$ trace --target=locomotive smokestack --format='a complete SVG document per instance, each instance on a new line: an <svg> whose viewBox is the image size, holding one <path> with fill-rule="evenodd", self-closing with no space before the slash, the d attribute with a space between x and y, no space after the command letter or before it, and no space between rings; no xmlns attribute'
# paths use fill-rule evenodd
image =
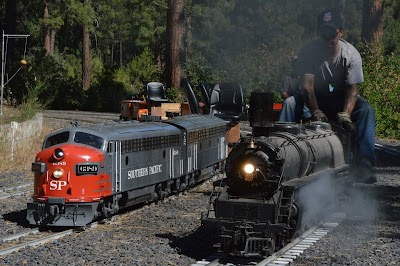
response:
<svg viewBox="0 0 400 266"><path fill-rule="evenodd" d="M268 128L273 127L273 103L274 97L273 93L265 92L252 92L250 99L250 110L249 108L250 126L252 127L253 135L256 136L264 134L268 135Z"/></svg>
<svg viewBox="0 0 400 266"><path fill-rule="evenodd" d="M252 92L250 100L250 108L249 112L250 116L250 124L253 128L256 127L271 127L273 124L273 104L274 96L272 93L260 92Z"/></svg>

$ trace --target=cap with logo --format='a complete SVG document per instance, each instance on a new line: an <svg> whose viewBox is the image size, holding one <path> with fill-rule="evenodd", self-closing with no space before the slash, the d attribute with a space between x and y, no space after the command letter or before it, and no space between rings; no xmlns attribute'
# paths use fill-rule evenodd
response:
<svg viewBox="0 0 400 266"><path fill-rule="evenodd" d="M318 32L323 35L327 37L336 34L336 31L343 28L343 23L342 18L340 14L333 10L328 10L323 12L318 15Z"/></svg>

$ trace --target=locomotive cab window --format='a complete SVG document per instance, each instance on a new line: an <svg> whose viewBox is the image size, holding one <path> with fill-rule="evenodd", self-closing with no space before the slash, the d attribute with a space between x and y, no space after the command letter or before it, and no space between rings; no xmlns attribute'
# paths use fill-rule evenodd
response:
<svg viewBox="0 0 400 266"><path fill-rule="evenodd" d="M74 137L74 142L77 143L88 145L98 149L102 149L104 141L104 139L95 135L83 132L76 132L75 136Z"/></svg>
<svg viewBox="0 0 400 266"><path fill-rule="evenodd" d="M44 148L48 148L52 146L57 145L59 144L68 142L69 136L69 131L65 131L55 135L51 136L46 139L44 144Z"/></svg>

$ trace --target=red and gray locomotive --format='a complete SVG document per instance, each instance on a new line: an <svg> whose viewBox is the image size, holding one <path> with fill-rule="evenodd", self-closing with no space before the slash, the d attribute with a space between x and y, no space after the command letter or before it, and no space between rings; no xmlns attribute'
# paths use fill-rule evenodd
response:
<svg viewBox="0 0 400 266"><path fill-rule="evenodd" d="M57 130L46 136L42 149L37 155L32 167L34 174L34 190L32 200L27 203L27 219L31 225L48 226L83 226L101 217L107 217L116 213L121 209L142 202L154 201L165 197L172 193L181 191L222 170L228 153L228 142L232 137L229 129L236 124L243 106L243 96L240 86L237 94L227 93L221 97L219 86L215 86L215 90L208 92L214 96L213 115L202 115L196 114L176 117L164 121L154 122L129 122L119 121L114 123L89 126L73 126ZM231 109L235 104L239 113L224 116L225 120L216 116L224 114L224 105ZM186 82L185 89L191 91L190 85ZM198 106L197 100L192 106ZM223 105L230 100L231 104ZM233 99L233 95L241 100ZM237 121L232 124L232 119Z"/></svg>
<svg viewBox="0 0 400 266"><path fill-rule="evenodd" d="M201 222L217 230L219 248L222 252L236 256L266 256L270 255L289 241L321 214L329 210L334 202L336 194L340 189L340 185L347 184L352 155L351 135L337 125L319 122L312 122L304 124L286 123L273 123L273 94L253 92L251 96L250 109L250 124L252 128L252 133L242 137L230 153L226 163L226 178L215 184L215 188L212 194L210 209Z"/></svg>

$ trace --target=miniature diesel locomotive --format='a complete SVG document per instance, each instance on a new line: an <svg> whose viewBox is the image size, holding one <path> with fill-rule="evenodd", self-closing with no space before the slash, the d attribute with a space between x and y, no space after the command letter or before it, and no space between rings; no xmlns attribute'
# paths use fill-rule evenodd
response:
<svg viewBox="0 0 400 266"><path fill-rule="evenodd" d="M173 119L166 122L121 122L113 124L84 127L77 126L61 129L50 134L45 138L42 151L38 153L31 169L35 172L33 200L27 204L27 218L31 224L61 226L84 226L97 218L115 214L120 209L140 202L151 201L164 197L175 191L180 191L195 184L207 174L214 174L220 170L227 155L226 124L224 120L211 116L190 115Z"/></svg>
<svg viewBox="0 0 400 266"><path fill-rule="evenodd" d="M113 215L123 208L143 202L154 201L183 190L223 170L228 151L228 143L239 139L240 132L236 121L241 118L239 113L231 113L219 119L218 115L222 115L224 105L228 104L228 111L234 106L239 106L238 110L241 114L243 107L243 96L240 86L234 87L234 93L228 93L233 90L228 86L224 97L220 95L221 88L217 86L218 91L211 92L214 98L214 115L202 115L196 114L177 117L163 121L156 122L120 121L115 123L90 126L76 126L60 129L47 135L43 144L42 151L38 153L32 167L34 174L34 188L32 200L27 203L27 219L31 225L48 226L83 226L99 218ZM189 83L185 80L184 85L189 95L194 95ZM198 106L197 98L189 97L193 100L192 107ZM198 113L195 107L191 113Z"/></svg>

